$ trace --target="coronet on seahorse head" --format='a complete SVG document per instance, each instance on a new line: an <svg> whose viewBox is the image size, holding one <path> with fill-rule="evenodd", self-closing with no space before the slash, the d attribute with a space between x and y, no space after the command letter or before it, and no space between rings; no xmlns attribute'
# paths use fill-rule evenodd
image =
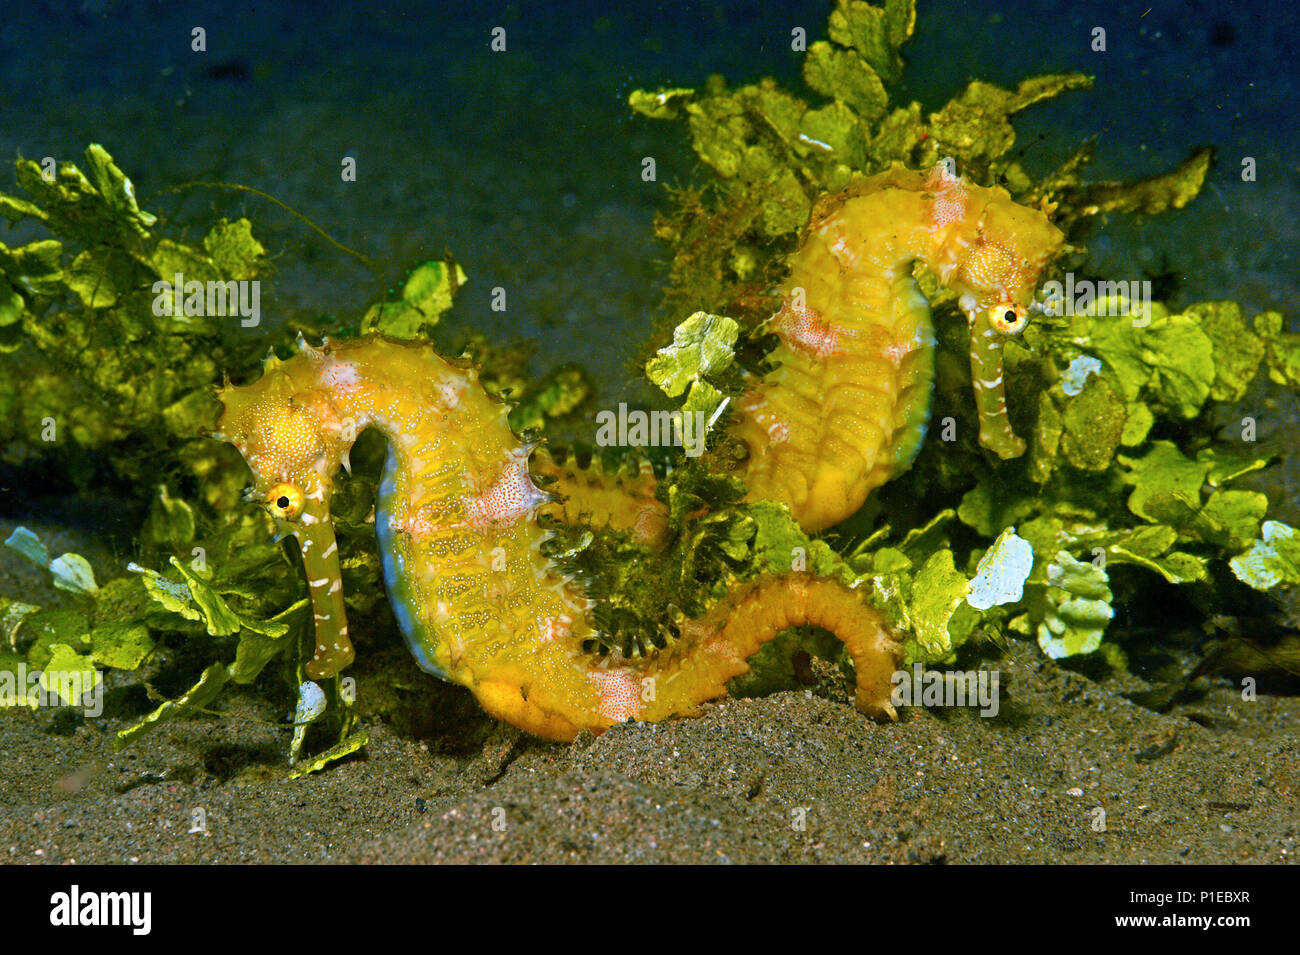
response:
<svg viewBox="0 0 1300 955"><path fill-rule="evenodd" d="M931 214L936 228L959 222L947 241L951 266L945 281L959 295L959 304L973 322L983 317L998 334L1017 335L1025 328L1041 272L1062 246L1064 235L1041 210L1016 203L1003 188L974 186L957 175L951 158L938 163L925 184L931 195Z"/></svg>

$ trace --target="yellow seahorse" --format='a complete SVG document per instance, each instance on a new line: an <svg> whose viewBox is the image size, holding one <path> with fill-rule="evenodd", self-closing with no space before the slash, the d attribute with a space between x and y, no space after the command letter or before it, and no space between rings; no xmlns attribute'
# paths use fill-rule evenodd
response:
<svg viewBox="0 0 1300 955"><path fill-rule="evenodd" d="M1007 420L1001 353L1003 337L1023 331L1042 269L1060 247L1064 237L1042 212L1014 203L1004 189L970 185L956 175L952 160L943 160L927 175L897 166L818 202L782 288L783 306L769 322L781 342L770 358L780 364L741 399L735 433L749 449L745 478L750 499L784 501L807 531L832 526L858 510L871 490L908 468L921 446L928 418L934 363L934 339L929 306L913 278L912 263L920 261L957 294L970 323L970 358L981 443L1003 458L1017 457L1026 448Z"/></svg>
<svg viewBox="0 0 1300 955"><path fill-rule="evenodd" d="M721 693L760 645L791 625L821 625L844 641L856 665L856 706L875 717L893 717L890 693L899 648L882 617L853 588L801 574L744 582L697 620L682 621L680 639L647 656L590 653L592 600L539 551L548 536L536 519L545 507L569 520L590 519L631 530L652 547L663 539L662 511L651 495L653 475L640 474L627 497L612 496L607 480L538 460L567 498L558 500L535 487L530 469L533 446L520 445L507 424L505 406L483 392L474 367L444 359L431 349L372 336L313 348L300 338L298 354L285 361L269 359L258 382L220 390L224 410L217 435L237 446L255 476L255 494L301 547L315 618L316 649L307 669L314 679L333 675L352 661L330 507L333 479L361 429L377 427L390 443L375 517L390 601L412 653L424 670L470 688L486 711L530 732L559 741L632 718L653 721L690 711ZM734 433L751 451L744 474L751 497L784 500L807 529L829 526L854 512L871 489L911 462L924 430L932 363L928 306L910 281L910 263L919 257L960 294L972 322L972 359L984 441L1004 456L1021 450L1005 419L997 336L1021 330L1039 270L1061 241L1043 214L1016 205L1000 190L966 186L945 165L929 177L897 168L820 202L792 266L786 305L774 318L781 366L747 395Z"/></svg>

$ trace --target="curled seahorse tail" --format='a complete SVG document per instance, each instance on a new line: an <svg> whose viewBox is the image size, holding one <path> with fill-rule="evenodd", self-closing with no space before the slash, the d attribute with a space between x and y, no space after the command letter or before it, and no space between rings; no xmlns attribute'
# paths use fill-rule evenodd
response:
<svg viewBox="0 0 1300 955"><path fill-rule="evenodd" d="M783 631L796 626L816 626L828 630L846 645L856 668L856 703L858 710L877 719L897 719L891 700L892 675L898 669L901 648L881 613L867 603L863 593L830 579L795 575L776 578L768 577L741 588L697 620L686 623L683 641L691 645L689 655L670 654L666 661L650 660L646 675L655 679L656 698L638 717L653 720L693 710L699 704L725 693L725 682L748 671L748 660L766 643Z"/></svg>

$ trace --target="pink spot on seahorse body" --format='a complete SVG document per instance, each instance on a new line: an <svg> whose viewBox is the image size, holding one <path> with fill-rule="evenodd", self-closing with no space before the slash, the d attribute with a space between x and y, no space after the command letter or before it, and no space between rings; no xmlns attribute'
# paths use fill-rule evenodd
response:
<svg viewBox="0 0 1300 955"><path fill-rule="evenodd" d="M567 615L562 614L555 616L547 616L538 618L537 622L542 643L550 643L569 635L571 631L572 618Z"/></svg>
<svg viewBox="0 0 1300 955"><path fill-rule="evenodd" d="M412 537L419 538L432 534L438 528L425 516L417 512L410 514L400 526L400 529Z"/></svg>
<svg viewBox="0 0 1300 955"><path fill-rule="evenodd" d="M934 194L929 206L932 229L938 231L965 218L968 198L961 178L956 174L954 162L950 159L945 159L936 164L926 183L926 188Z"/></svg>
<svg viewBox="0 0 1300 955"><path fill-rule="evenodd" d="M703 654L718 661L724 661L732 664L741 662L742 656L735 643L726 633L725 628L719 628L717 631L704 638L701 642L701 649Z"/></svg>
<svg viewBox="0 0 1300 955"><path fill-rule="evenodd" d="M796 306L787 301L773 317L771 328L791 348L821 359L840 353L840 332L816 310L805 306Z"/></svg>
<svg viewBox="0 0 1300 955"><path fill-rule="evenodd" d="M882 349L882 355L897 367L901 365L904 359L918 349L919 345L917 339L902 342L892 341Z"/></svg>
<svg viewBox="0 0 1300 955"><path fill-rule="evenodd" d="M830 216L817 227L817 234L821 236L827 248L842 267L848 270L856 270L860 264L863 246L857 230L851 230L841 215L835 214Z"/></svg>
<svg viewBox="0 0 1300 955"><path fill-rule="evenodd" d="M778 416L757 390L753 390L744 395L738 404L738 408L743 414L747 414L761 427L766 430L772 443L780 443L789 440L790 434L789 424Z"/></svg>
<svg viewBox="0 0 1300 955"><path fill-rule="evenodd" d="M469 383L462 378L438 382L435 386L437 398L446 409L453 410L457 408L468 389Z"/></svg>
<svg viewBox="0 0 1300 955"><path fill-rule="evenodd" d="M318 371L318 378L323 386L344 393L353 393L361 387L361 377L357 366L351 362L331 357L322 362Z"/></svg>
<svg viewBox="0 0 1300 955"><path fill-rule="evenodd" d="M595 685L599 698L599 713L601 717L616 723L623 722L636 716L641 707L641 686L630 669L619 669L617 670L593 670L587 675Z"/></svg>
<svg viewBox="0 0 1300 955"><path fill-rule="evenodd" d="M495 480L484 492L469 499L467 507L469 524L479 528L485 528L491 525L511 523L527 515L535 508L546 502L547 498L532 482L528 469L527 452L517 451L512 453Z"/></svg>

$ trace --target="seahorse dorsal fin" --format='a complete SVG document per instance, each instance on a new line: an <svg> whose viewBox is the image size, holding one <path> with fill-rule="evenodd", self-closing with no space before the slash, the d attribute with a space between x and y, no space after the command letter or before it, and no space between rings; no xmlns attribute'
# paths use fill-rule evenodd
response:
<svg viewBox="0 0 1300 955"><path fill-rule="evenodd" d="M932 191L939 191L960 184L961 179L957 171L957 165L955 159L949 156L938 159L926 182L926 189Z"/></svg>

